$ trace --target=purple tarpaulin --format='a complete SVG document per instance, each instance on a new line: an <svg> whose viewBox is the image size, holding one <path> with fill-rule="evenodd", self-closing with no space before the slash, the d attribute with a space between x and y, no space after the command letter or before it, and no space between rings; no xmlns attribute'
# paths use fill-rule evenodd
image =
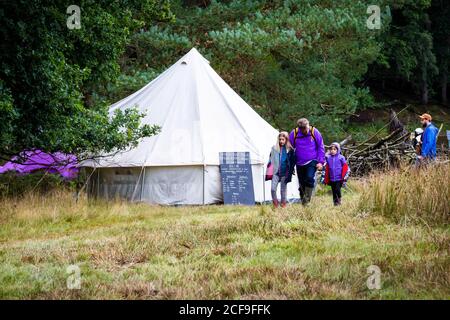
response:
<svg viewBox="0 0 450 320"><path fill-rule="evenodd" d="M15 171L22 174L28 174L39 170L48 171L49 173L58 174L67 179L72 179L76 178L79 170L77 166L77 160L76 156L57 152L50 154L37 150L25 151L20 154L20 157L16 156L2 166L0 166L0 174L10 171Z"/></svg>

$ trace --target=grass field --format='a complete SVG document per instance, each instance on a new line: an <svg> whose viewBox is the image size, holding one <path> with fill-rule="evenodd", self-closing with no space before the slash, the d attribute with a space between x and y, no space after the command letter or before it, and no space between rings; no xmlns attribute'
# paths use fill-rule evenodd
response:
<svg viewBox="0 0 450 320"><path fill-rule="evenodd" d="M445 223L428 224L423 220L393 219L389 216L364 209L367 195L362 196L368 183L354 182L344 196L344 204L340 207L332 206L331 195L321 189L310 206L291 205L288 209L273 210L270 206L241 207L225 206L185 207L164 207L141 204L92 202L82 199L76 202L68 192L45 197L30 195L20 200L1 200L0 205L0 298L63 299L78 298L99 299L236 299L450 299L449 226ZM81 272L81 289L67 289L68 265L77 265ZM380 268L381 290L369 289L366 283L369 276L367 269L373 264Z"/></svg>

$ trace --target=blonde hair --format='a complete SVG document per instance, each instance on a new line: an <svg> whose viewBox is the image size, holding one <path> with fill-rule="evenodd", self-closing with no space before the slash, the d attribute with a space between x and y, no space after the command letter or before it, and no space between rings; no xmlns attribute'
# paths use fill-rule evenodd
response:
<svg viewBox="0 0 450 320"><path fill-rule="evenodd" d="M279 142L279 138L281 137L284 137L286 141L285 145L288 152L293 148L291 144L289 139L289 135L288 132L284 131L283 131L279 133L277 137L277 141L275 145L275 148L279 153L281 150Z"/></svg>

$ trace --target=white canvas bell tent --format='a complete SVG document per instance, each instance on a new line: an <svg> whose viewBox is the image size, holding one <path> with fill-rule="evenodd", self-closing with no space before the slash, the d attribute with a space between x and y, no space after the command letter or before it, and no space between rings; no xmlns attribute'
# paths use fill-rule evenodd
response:
<svg viewBox="0 0 450 320"><path fill-rule="evenodd" d="M257 202L271 200L270 191L270 182L264 182L265 169L272 145L276 142L278 132L255 112L239 95L230 88L210 66L208 61L194 48L177 62L151 82L135 93L112 105L109 111L135 107L146 114L141 123L158 125L162 128L159 134L142 140L136 148L118 153L98 160L85 162L82 166L94 168L88 188L89 193L110 199L117 197L160 204L211 204L223 201L222 189L219 168L219 152L250 152L255 198ZM288 198L298 198L298 185L294 178L288 189Z"/></svg>

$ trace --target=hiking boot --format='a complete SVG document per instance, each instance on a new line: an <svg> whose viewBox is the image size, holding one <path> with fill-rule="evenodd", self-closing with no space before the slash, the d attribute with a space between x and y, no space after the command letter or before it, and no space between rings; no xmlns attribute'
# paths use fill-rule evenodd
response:
<svg viewBox="0 0 450 320"><path fill-rule="evenodd" d="M305 195L304 192L304 190L300 185L299 189L300 199L302 203L303 203Z"/></svg>
<svg viewBox="0 0 450 320"><path fill-rule="evenodd" d="M307 205L311 200L313 191L313 188L309 187L305 187L304 197L302 199L302 203L303 205Z"/></svg>
<svg viewBox="0 0 450 320"><path fill-rule="evenodd" d="M282 208L286 208L286 203L287 202L283 201L282 200L281 205Z"/></svg>

